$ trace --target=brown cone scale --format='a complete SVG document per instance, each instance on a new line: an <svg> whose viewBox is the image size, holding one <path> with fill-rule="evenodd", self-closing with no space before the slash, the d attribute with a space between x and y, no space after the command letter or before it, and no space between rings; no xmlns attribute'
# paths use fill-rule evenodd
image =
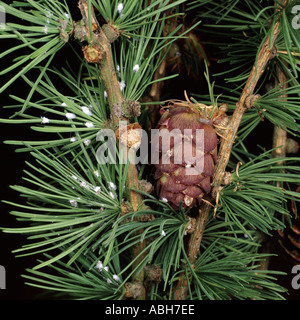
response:
<svg viewBox="0 0 300 320"><path fill-rule="evenodd" d="M152 150L159 154L159 163L155 164L156 170L154 176L157 181L157 191L160 199L169 203L174 209L178 209L181 201L183 207L190 208L202 202L203 196L211 191L211 184L217 157L217 148L218 138L211 120L204 116L200 110L186 106L177 105L175 103L163 110L162 116L158 123L157 129L160 136L159 143L154 146ZM196 131L202 129L204 133L204 141L200 141L201 151L199 148L199 140L196 145ZM164 135L172 131L169 147L163 144ZM191 135L187 136L183 134L185 129L191 129ZM182 149L184 154L175 153ZM185 149L190 151L188 154L184 153Z"/></svg>

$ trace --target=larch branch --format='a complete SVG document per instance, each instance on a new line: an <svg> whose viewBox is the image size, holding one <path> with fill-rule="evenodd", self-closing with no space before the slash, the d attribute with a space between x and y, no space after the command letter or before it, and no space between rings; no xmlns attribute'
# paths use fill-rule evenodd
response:
<svg viewBox="0 0 300 320"><path fill-rule="evenodd" d="M80 0L78 5L81 12L84 23L85 33L85 40L87 39L89 43L84 52L86 60L93 58L92 62L97 63L99 67L101 75L101 78L106 88L111 117L114 126L118 125L120 120L127 121L128 124L128 119L117 117L113 111L113 107L117 104L123 105L124 100L116 74L111 51L111 40L107 35L104 28L99 25L92 6L90 13L92 21L92 38L90 37L89 22L89 12L87 0ZM126 185L128 192L127 197L131 204L134 211L137 211L143 200L141 195L132 189L138 189L138 176L137 169L132 158L132 154L129 147L124 154L128 157L130 162L126 181ZM144 276L142 271L133 275L133 281L138 282L140 286L140 294L135 299L145 299L145 289L143 284ZM143 249L145 243L141 243L133 252L134 258L136 258ZM106 26L112 31L110 26ZM127 163L127 157L124 162ZM139 259L137 259L136 265L139 261Z"/></svg>
<svg viewBox="0 0 300 320"><path fill-rule="evenodd" d="M256 61L251 71L235 109L225 134L225 138L221 140L218 157L212 184L213 188L211 194L213 199L216 199L230 156L232 147L237 135L237 132L243 116L247 109L246 99L254 93L255 88L269 61L269 60L273 58L276 52L275 48L275 44L279 34L279 26L280 22L278 18L273 28L269 33L266 39L259 50ZM202 238L209 215L211 207L208 203L204 202L200 209L196 219L196 228L189 241L187 251L189 262L193 267L196 262L200 248ZM175 300L182 300L186 297L188 290L186 275L182 274L177 284L175 292Z"/></svg>

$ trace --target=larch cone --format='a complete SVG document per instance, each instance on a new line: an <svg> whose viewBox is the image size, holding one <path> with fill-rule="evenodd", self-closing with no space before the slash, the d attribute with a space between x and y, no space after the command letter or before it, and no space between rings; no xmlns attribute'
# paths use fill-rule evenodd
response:
<svg viewBox="0 0 300 320"><path fill-rule="evenodd" d="M217 150L218 138L213 119L217 117L208 117L209 110L204 110L193 104L186 104L173 102L166 108L161 109L162 116L157 125L158 143L151 148L158 153L159 163L155 164L155 178L157 182L157 192L161 200L168 202L175 209L179 209L181 201L184 208L192 208L203 201L203 197L211 191L211 185L217 159ZM218 119L217 123L224 122L225 116L224 111ZM170 144L163 144L164 137L169 134ZM183 151L181 155L179 153L180 149ZM198 136L197 132L202 132Z"/></svg>

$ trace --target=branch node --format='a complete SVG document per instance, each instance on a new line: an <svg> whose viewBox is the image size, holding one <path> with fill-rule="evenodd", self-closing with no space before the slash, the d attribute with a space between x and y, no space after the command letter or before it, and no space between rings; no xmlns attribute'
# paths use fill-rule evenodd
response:
<svg viewBox="0 0 300 320"><path fill-rule="evenodd" d="M126 146L128 148L133 148L131 149L137 150L139 147L141 143L142 134L142 130L139 124L137 122L135 123L130 124L123 126L121 126L116 132L116 138L120 141L122 145Z"/></svg>
<svg viewBox="0 0 300 320"><path fill-rule="evenodd" d="M259 94L253 95L255 94L250 94L252 95L247 96L245 100L245 106L248 110L249 109L253 108L254 104L254 102L260 98L261 96Z"/></svg>
<svg viewBox="0 0 300 320"><path fill-rule="evenodd" d="M142 292L142 288L141 284L137 281L133 281L135 282L129 282L124 285L126 290L124 296L124 297L128 299L129 298L135 299L139 297L140 296Z"/></svg>
<svg viewBox="0 0 300 320"><path fill-rule="evenodd" d="M227 185L231 184L232 182L232 174L231 172L225 171L223 176L222 185L226 186Z"/></svg>
<svg viewBox="0 0 300 320"><path fill-rule="evenodd" d="M151 282L160 282L162 278L162 270L160 266L156 265L148 265L150 266L145 266L144 270L145 274L145 280Z"/></svg>
<svg viewBox="0 0 300 320"><path fill-rule="evenodd" d="M123 115L128 118L130 118L139 117L141 113L141 106L139 102L138 101L130 100L126 101L126 99L123 103L122 110L123 108Z"/></svg>
<svg viewBox="0 0 300 320"><path fill-rule="evenodd" d="M286 142L286 152L290 154L294 154L298 153L299 149L299 144L296 140L289 138L288 138Z"/></svg>
<svg viewBox="0 0 300 320"><path fill-rule="evenodd" d="M112 43L119 38L120 35L120 31L114 26L110 24L104 24L102 27L102 29L106 36L109 42Z"/></svg>
<svg viewBox="0 0 300 320"><path fill-rule="evenodd" d="M83 48L83 50L84 56L88 63L99 63L103 57L103 50L97 45L88 45Z"/></svg>
<svg viewBox="0 0 300 320"><path fill-rule="evenodd" d="M72 32L73 34L73 38L81 42L86 41L88 41L89 37L87 30L84 24L84 20L82 18L82 20L75 22L73 22Z"/></svg>
<svg viewBox="0 0 300 320"><path fill-rule="evenodd" d="M122 118L123 116L123 114L122 103L118 102L116 103L112 106L112 111L114 115L118 118Z"/></svg>
<svg viewBox="0 0 300 320"><path fill-rule="evenodd" d="M138 181L139 185L139 188L140 190L149 194L151 194L154 190L154 188L152 184L146 180L140 180Z"/></svg>
<svg viewBox="0 0 300 320"><path fill-rule="evenodd" d="M141 113L141 106L139 102L138 101L130 100L125 100L121 103L119 102L113 105L112 107L112 111L116 117L120 118L124 117L129 119L132 118L139 117Z"/></svg>

